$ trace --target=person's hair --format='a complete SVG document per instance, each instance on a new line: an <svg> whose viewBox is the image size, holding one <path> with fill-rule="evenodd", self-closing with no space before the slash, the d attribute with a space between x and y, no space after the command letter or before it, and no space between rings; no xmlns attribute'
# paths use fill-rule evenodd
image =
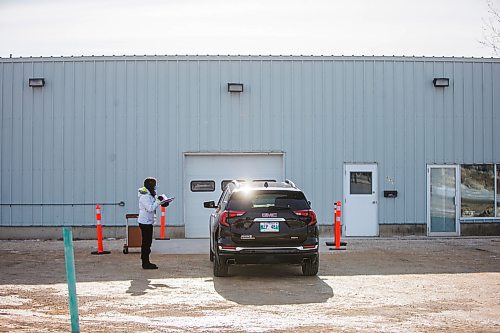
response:
<svg viewBox="0 0 500 333"><path fill-rule="evenodd" d="M153 177L147 177L144 181L144 186L147 188L152 187L150 188L154 188L155 185L156 187L157 180Z"/></svg>
<svg viewBox="0 0 500 333"><path fill-rule="evenodd" d="M156 186L157 182L157 180L153 177L147 177L144 181L144 187L146 187L153 197L154 196L156 195L154 188Z"/></svg>

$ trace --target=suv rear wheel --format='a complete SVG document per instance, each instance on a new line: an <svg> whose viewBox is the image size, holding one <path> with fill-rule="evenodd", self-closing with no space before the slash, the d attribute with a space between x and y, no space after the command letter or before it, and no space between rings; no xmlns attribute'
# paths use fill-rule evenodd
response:
<svg viewBox="0 0 500 333"><path fill-rule="evenodd" d="M302 265L302 272L304 276L313 276L317 275L319 268L319 258L317 258L317 259L313 261L305 262Z"/></svg>
<svg viewBox="0 0 500 333"><path fill-rule="evenodd" d="M216 253L214 257L213 266L213 273L215 277L224 277L228 276L228 267L227 263L223 262L220 258L216 249Z"/></svg>

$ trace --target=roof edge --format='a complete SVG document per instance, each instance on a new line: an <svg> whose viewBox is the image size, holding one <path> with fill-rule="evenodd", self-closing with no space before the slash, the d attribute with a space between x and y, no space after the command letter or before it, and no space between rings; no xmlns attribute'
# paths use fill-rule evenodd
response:
<svg viewBox="0 0 500 333"><path fill-rule="evenodd" d="M222 60L250 61L273 60L277 61L282 60L316 61L327 60L382 60L405 61L477 61L500 62L500 58L489 57L441 56L424 56L370 55L209 55L180 55L176 54L166 55L149 55L96 55L64 56L46 56L10 57L6 58L0 57L0 62L26 62L49 61L100 61L123 60L165 60L188 61L213 60L217 61Z"/></svg>

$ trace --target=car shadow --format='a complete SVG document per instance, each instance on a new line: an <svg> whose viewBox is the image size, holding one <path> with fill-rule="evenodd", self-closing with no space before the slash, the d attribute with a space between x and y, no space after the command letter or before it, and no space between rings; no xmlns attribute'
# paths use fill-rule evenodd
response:
<svg viewBox="0 0 500 333"><path fill-rule="evenodd" d="M275 305L298 304L321 303L327 302L333 295L333 291L330 286L317 276L303 276L299 266L275 265L247 265L243 266L231 266L229 269L230 277L214 277L213 281L216 292L225 299L243 305Z"/></svg>

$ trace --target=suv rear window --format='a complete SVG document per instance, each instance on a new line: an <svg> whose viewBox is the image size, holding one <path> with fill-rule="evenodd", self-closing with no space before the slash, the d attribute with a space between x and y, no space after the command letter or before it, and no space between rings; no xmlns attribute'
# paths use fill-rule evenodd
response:
<svg viewBox="0 0 500 333"><path fill-rule="evenodd" d="M296 191L240 191L233 193L229 200L227 208L229 210L248 210L254 208L268 208L272 207L281 208L289 208L293 210L300 210L311 209L303 193Z"/></svg>

